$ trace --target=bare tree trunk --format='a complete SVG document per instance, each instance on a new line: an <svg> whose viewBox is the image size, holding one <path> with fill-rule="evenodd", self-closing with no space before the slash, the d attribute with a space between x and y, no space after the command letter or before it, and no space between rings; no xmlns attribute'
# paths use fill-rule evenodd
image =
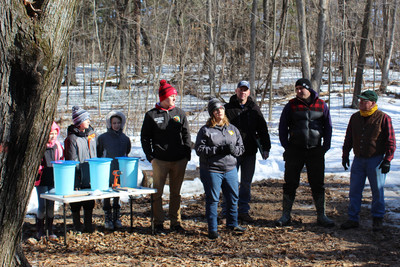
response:
<svg viewBox="0 0 400 267"><path fill-rule="evenodd" d="M260 108L261 108L264 102L265 96L271 83L270 82L272 78L273 68L276 57L279 51L282 44L283 39L286 33L285 23L284 22L287 15L288 5L288 0L283 0L282 7L282 9L280 21L280 25L282 25L282 27L280 27L278 43L272 54L268 72L266 80L266 85L262 93L261 99L259 104ZM269 116L269 120L272 120L272 111L271 106L270 104ZM271 92L272 88L270 88L270 103L272 103L272 96Z"/></svg>
<svg viewBox="0 0 400 267"><path fill-rule="evenodd" d="M327 0L320 0L319 3L318 27L317 40L316 62L311 81L313 89L319 93L320 89L323 72L324 55L325 33L326 29L327 11Z"/></svg>
<svg viewBox="0 0 400 267"><path fill-rule="evenodd" d="M118 0L117 3L118 12L118 16L120 44L120 53L119 57L120 59L119 70L120 68L119 75L119 82L118 89L128 89L128 75L127 71L128 61L129 41L128 43L129 38L129 34L127 18L126 16L129 11L129 0Z"/></svg>
<svg viewBox="0 0 400 267"><path fill-rule="evenodd" d="M214 29L214 24L212 14L212 5L213 1L209 0L207 0L207 5L206 3L207 9L207 24L206 29L208 41L208 60L207 64L208 66L209 80L210 88L210 92L212 96L215 96L216 92L215 73L215 49L214 44L215 46Z"/></svg>
<svg viewBox="0 0 400 267"><path fill-rule="evenodd" d="M305 5L304 0L296 0L297 10L298 16L298 23L299 29L298 33L299 37L299 44L301 57L301 61L303 78L311 79L310 57L309 54L307 41L306 22Z"/></svg>
<svg viewBox="0 0 400 267"><path fill-rule="evenodd" d="M256 44L256 20L257 4L257 0L253 0L251 16L251 27L250 32L251 30L250 47L250 65L249 69L250 83L250 90L251 94L255 95L255 89L254 91L255 85L255 72L256 58L255 54L256 54L255 48Z"/></svg>
<svg viewBox="0 0 400 267"><path fill-rule="evenodd" d="M398 2L399 1L395 0L393 4L393 8L388 7L388 11L390 15L388 17L388 21L391 17L390 30L386 32L387 36L385 40L384 61L382 65L381 72L382 70L382 77L380 86L379 90L383 92L386 91L388 83L389 83L389 76L390 62L391 60L394 43L395 27L396 27L397 7ZM383 22L389 24L389 21L385 22Z"/></svg>
<svg viewBox="0 0 400 267"><path fill-rule="evenodd" d="M27 206L37 173L40 160L43 155L59 97L67 47L74 22L74 17L79 0L63 0L41 1L33 5L42 12L33 17L28 16L22 1L10 0L3 0L0 9L0 71L1 93L0 112L2 119L0 129L0 173L1 177L0 204L0 266L28 265L19 246L21 239L21 232Z"/></svg>
<svg viewBox="0 0 400 267"><path fill-rule="evenodd" d="M371 14L372 4L372 0L367 0L366 2L364 14L364 19L363 21L361 37L359 53L357 65L357 69L354 89L352 103L351 108L358 108L358 99L357 95L361 94L361 89L363 81L363 74L366 61L366 53L368 41L369 31L369 27Z"/></svg>
<svg viewBox="0 0 400 267"><path fill-rule="evenodd" d="M142 75L141 54L141 50L140 46L141 40L141 0L135 0L134 3L134 32L135 52L135 73L138 77Z"/></svg>

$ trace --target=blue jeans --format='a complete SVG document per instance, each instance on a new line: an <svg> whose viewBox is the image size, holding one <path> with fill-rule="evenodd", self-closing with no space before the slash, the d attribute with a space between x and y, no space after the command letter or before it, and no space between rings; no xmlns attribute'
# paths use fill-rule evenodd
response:
<svg viewBox="0 0 400 267"><path fill-rule="evenodd" d="M349 219L353 221L359 221L359 214L361 207L362 197L362 193L365 186L366 177L368 177L372 193L372 199L371 212L373 217L383 218L385 213L384 190L386 175L381 173L377 175L377 168L383 159L383 155L379 155L371 158L366 158L354 157L354 159L351 167L350 186L350 191L349 195L350 201L348 212Z"/></svg>
<svg viewBox="0 0 400 267"><path fill-rule="evenodd" d="M208 170L200 169L200 177L203 184L206 197L206 216L208 224L208 231L210 232L217 231L217 227L218 225L217 221L218 211L217 211L219 200L220 193L221 189L226 200L227 214L226 219L226 225L229 226L236 227L238 224L237 218L238 214L237 210L238 194L238 175L237 170L235 167L234 169L225 173L221 173L211 172Z"/></svg>
<svg viewBox="0 0 400 267"><path fill-rule="evenodd" d="M46 200L40 197L40 194L45 193L46 193L54 187L44 186L37 186L36 189L38 198L38 202L37 219L44 219L44 218L47 213L47 217L52 218L54 217L54 201Z"/></svg>

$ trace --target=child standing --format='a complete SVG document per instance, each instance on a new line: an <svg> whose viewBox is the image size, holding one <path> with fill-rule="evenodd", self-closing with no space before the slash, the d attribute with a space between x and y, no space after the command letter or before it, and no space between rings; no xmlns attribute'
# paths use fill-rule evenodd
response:
<svg viewBox="0 0 400 267"><path fill-rule="evenodd" d="M97 148L97 156L102 157L113 158L110 169L110 180L109 185L112 186L114 178L112 172L119 169L118 161L115 157L121 157L126 156L130 153L131 147L130 139L122 132L126 122L126 118L123 113L116 111L111 111L106 117L106 122L107 132L102 134L98 137ZM120 219L120 211L119 198L117 197L113 199L113 205L111 210L111 199L104 199L103 209L105 213L105 220L104 227L109 230L122 227Z"/></svg>
<svg viewBox="0 0 400 267"><path fill-rule="evenodd" d="M76 168L75 181L74 187L76 190L90 188L89 164L85 160L96 157L96 136L94 131L90 124L90 116L87 111L75 105L72 109L72 114L73 124L68 127L68 135L64 142L65 148L65 160L72 160L80 162ZM83 206L84 212L84 227L83 231L90 233L94 231L92 223L92 219L93 209L96 201L92 200L74 203L70 203L75 231L81 232L80 210Z"/></svg>
<svg viewBox="0 0 400 267"><path fill-rule="evenodd" d="M38 197L38 208L36 220L37 232L37 239L39 239L45 235L44 229L45 215L47 215L46 220L46 225L48 230L49 238L52 239L56 239L57 237L53 232L54 206L54 201L46 200L40 197L40 194L45 193L54 188L54 178L53 169L51 161L54 161L63 159L63 149L59 141L57 141L60 131L60 127L53 121L51 128L48 141L46 145L46 149L40 165L38 174L35 183L37 193Z"/></svg>

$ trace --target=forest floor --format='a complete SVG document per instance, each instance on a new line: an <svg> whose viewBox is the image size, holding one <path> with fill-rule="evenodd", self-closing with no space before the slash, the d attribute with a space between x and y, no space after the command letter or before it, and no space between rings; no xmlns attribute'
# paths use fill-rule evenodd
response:
<svg viewBox="0 0 400 267"><path fill-rule="evenodd" d="M94 219L96 230L93 234L77 234L72 231L72 220L68 209L67 227L68 245L64 246L63 231L62 209L56 212L56 233L59 237L57 241L34 240L35 230L34 219L27 217L23 229L23 249L30 263L35 266L168 266L400 266L400 222L385 218L383 232L373 232L369 209L371 198L369 187L365 189L360 225L358 229L340 230L340 224L346 220L348 200L348 180L340 177L326 177L327 215L337 223L334 228L324 228L317 225L314 206L307 180L303 177L298 191L292 214L293 224L287 227L274 227L274 221L281 216L282 180L268 179L254 183L252 189L251 214L256 222L247 225L247 231L242 235L236 235L226 230L223 224L219 226L220 239L210 240L207 236L207 224L205 218L205 204L204 195L182 198L182 209L183 227L188 231L184 234L166 231L165 234L152 235L150 229L150 218L149 197L134 199L133 229L130 229L129 204L124 202L122 209L122 222L125 227L117 231L105 231L103 224L104 217L100 202L96 204ZM165 221L164 227L169 230L169 222ZM398 209L390 212L400 212Z"/></svg>

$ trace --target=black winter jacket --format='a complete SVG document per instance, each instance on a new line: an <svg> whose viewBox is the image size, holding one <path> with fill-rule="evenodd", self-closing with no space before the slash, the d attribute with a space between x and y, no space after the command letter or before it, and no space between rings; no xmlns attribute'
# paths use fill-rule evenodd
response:
<svg viewBox="0 0 400 267"><path fill-rule="evenodd" d="M230 99L229 103L225 104L226 115L231 123L238 128L242 136L243 142L245 149L244 156L256 154L258 146L257 145L256 136L260 139L261 146L263 151L270 151L271 145L267 124L261 111L257 104L253 101L251 97L248 97L246 104L242 107L238 101L236 95L232 95Z"/></svg>
<svg viewBox="0 0 400 267"><path fill-rule="evenodd" d="M146 156L147 160L151 162L154 158L165 161L177 161L186 158L190 161L191 153L191 142L189 124L186 116L183 110L177 107L170 110L161 109L156 107L147 112L144 119L141 131L141 140L142 148Z"/></svg>

